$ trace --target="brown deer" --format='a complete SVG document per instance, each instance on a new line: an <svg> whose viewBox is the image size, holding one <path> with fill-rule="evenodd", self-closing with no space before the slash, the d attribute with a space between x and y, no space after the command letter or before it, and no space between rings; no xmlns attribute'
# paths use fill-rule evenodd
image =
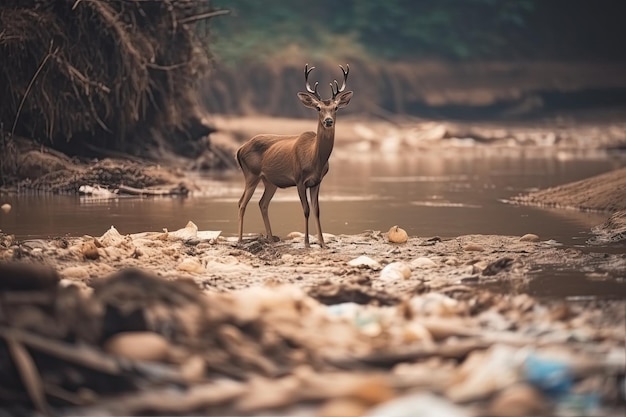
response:
<svg viewBox="0 0 626 417"><path fill-rule="evenodd" d="M318 121L317 132L310 131L297 135L285 135L263 134L255 136L239 148L236 155L238 163L244 173L245 189L239 201L239 242L242 241L244 215L246 207L258 184L262 179L265 189L259 204L268 239L274 241L268 215L269 204L277 189L296 186L303 209L305 220L305 246L310 248L309 237L309 216L310 210L306 190L310 190L311 203L316 219L319 245L325 247L320 221L319 196L320 183L329 170L328 161L334 146L335 128L335 119L337 110L348 105L353 95L353 91L344 91L349 71L349 65L345 69L340 65L344 78L341 88L336 80L331 85L332 98L323 100L317 90L318 81L312 89L308 80L310 72L316 67L308 68L308 63L304 69L306 92L298 92L298 97L305 106L318 111Z"/></svg>

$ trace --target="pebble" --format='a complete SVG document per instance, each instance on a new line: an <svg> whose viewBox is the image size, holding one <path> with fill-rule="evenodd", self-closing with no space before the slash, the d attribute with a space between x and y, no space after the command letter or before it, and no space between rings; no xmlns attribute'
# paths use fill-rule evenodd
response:
<svg viewBox="0 0 626 417"><path fill-rule="evenodd" d="M87 279L90 277L89 273L86 267L82 266L73 266L64 269L60 271L60 275L66 278L79 279L77 280Z"/></svg>
<svg viewBox="0 0 626 417"><path fill-rule="evenodd" d="M180 271L194 273L202 273L206 271L203 265L197 260L193 258L187 258L177 265L176 269Z"/></svg>
<svg viewBox="0 0 626 417"><path fill-rule="evenodd" d="M463 250L468 251L484 251L484 249L481 245L474 243L469 243L464 246L463 245Z"/></svg>
<svg viewBox="0 0 626 417"><path fill-rule="evenodd" d="M5 213L9 213L11 211L12 207L10 204L6 203L0 206L0 209Z"/></svg>
<svg viewBox="0 0 626 417"><path fill-rule="evenodd" d="M406 231L398 226L396 225L390 228L387 235L387 238L390 243L406 243L408 239L408 235Z"/></svg>
<svg viewBox="0 0 626 417"><path fill-rule="evenodd" d="M380 278L383 280L395 281L397 280L408 279L411 275L411 268L406 263L402 262L392 262L383 268L380 274Z"/></svg>
<svg viewBox="0 0 626 417"><path fill-rule="evenodd" d="M530 233L522 236L520 239L521 242L539 242L540 240L539 236L535 234L530 234Z"/></svg>
<svg viewBox="0 0 626 417"><path fill-rule="evenodd" d="M489 405L490 414L495 416L510 417L520 417L536 415L544 415L548 411L545 400L539 392L531 386L527 384L519 383L510 386L501 391Z"/></svg>
<svg viewBox="0 0 626 417"><path fill-rule="evenodd" d="M329 401L322 406L317 412L316 417L335 417L339 416L350 417L359 417L364 415L369 408L362 402L354 399L346 398L338 398Z"/></svg>
<svg viewBox="0 0 626 417"><path fill-rule="evenodd" d="M133 360L148 361L163 361L168 357L170 346L169 342L162 336L154 332L142 331L137 332L123 332L115 335L108 339L104 346L106 352Z"/></svg>
<svg viewBox="0 0 626 417"><path fill-rule="evenodd" d="M81 246L80 250L83 256L87 259L91 260L95 260L99 259L100 256L97 248L95 242L91 241L87 241L89 242L84 242Z"/></svg>
<svg viewBox="0 0 626 417"><path fill-rule="evenodd" d="M431 268L436 266L437 265L434 261L427 257L419 257L410 262L410 266L413 268Z"/></svg>
<svg viewBox="0 0 626 417"><path fill-rule="evenodd" d="M433 346L434 341L432 335L426 327L420 323L416 321L412 321L404 326L402 338L405 343L414 343L419 342L426 346Z"/></svg>
<svg viewBox="0 0 626 417"><path fill-rule="evenodd" d="M349 261L348 264L350 266L365 268L376 270L380 270L382 268L379 262L365 255L362 255L358 257Z"/></svg>
<svg viewBox="0 0 626 417"><path fill-rule="evenodd" d="M180 371L185 381L190 382L196 382L201 381L205 374L206 368L204 359L201 355L193 354L180 365Z"/></svg>

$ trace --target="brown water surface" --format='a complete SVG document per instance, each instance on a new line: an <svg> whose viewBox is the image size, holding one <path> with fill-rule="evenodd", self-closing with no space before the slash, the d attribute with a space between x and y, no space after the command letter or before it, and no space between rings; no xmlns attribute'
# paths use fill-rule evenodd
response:
<svg viewBox="0 0 626 417"><path fill-rule="evenodd" d="M522 235L528 233L538 234L542 240L553 240L567 247L585 247L592 227L603 222L608 214L514 206L503 202L508 198L531 190L540 189L586 178L626 165L626 158L605 153L511 148L486 148L413 150L391 155L338 150L332 155L330 171L321 188L321 209L324 232L335 234L352 234L371 229L385 231L394 225L400 225L412 236L444 238L470 234ZM2 196L2 202L9 202L13 208L9 214L0 213L0 230L22 239L44 238L60 236L101 235L113 225L123 234L181 228L191 219L201 230L221 230L223 235L234 236L237 229L237 202L242 191L242 179L239 171L215 177L197 178L205 189L186 198L153 198L121 197L109 201L70 195L34 195ZM303 231L303 215L295 187L277 192L270 206L270 217L274 234L285 237L290 231ZM261 184L248 207L244 229L246 233L259 233L264 231L257 203L263 188ZM588 287L584 287L583 293L594 293ZM559 277L568 272L559 271ZM315 233L313 220L311 232Z"/></svg>

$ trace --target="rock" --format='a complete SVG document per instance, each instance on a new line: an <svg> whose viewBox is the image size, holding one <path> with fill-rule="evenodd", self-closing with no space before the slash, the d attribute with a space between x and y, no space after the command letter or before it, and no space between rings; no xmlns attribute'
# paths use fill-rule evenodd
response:
<svg viewBox="0 0 626 417"><path fill-rule="evenodd" d="M527 384L523 383L519 383L508 387L503 390L493 399L488 408L490 415L505 417L520 417L546 415L548 408L545 400L538 390Z"/></svg>
<svg viewBox="0 0 626 417"><path fill-rule="evenodd" d="M103 348L109 353L134 360L147 361L162 361L167 358L170 350L170 344L164 337L154 332L143 331L141 332L124 332L116 334L106 341Z"/></svg>
<svg viewBox="0 0 626 417"><path fill-rule="evenodd" d="M481 245L474 243L471 242L463 246L463 250L466 251L484 251L484 249Z"/></svg>
<svg viewBox="0 0 626 417"><path fill-rule="evenodd" d="M402 335L402 339L405 343L409 344L419 342L424 346L433 346L434 342L433 337L429 330L423 325L417 321L411 321L404 326Z"/></svg>
<svg viewBox="0 0 626 417"><path fill-rule="evenodd" d="M11 211L12 207L10 204L6 203L5 203L1 205L0 208L4 213L9 213Z"/></svg>
<svg viewBox="0 0 626 417"><path fill-rule="evenodd" d="M295 231L293 232L292 232L287 235L287 239L291 240L292 239L302 238L304 237L304 233Z"/></svg>
<svg viewBox="0 0 626 417"><path fill-rule="evenodd" d="M187 382L194 382L201 381L205 375L206 367L204 358L201 355L195 354L184 360L180 367L180 370L183 377Z"/></svg>
<svg viewBox="0 0 626 417"><path fill-rule="evenodd" d="M338 399L333 399L327 402L319 409L315 415L317 417L336 417L340 416L345 417L359 417L365 414L369 407L362 402L354 399L344 398L336 398Z"/></svg>
<svg viewBox="0 0 626 417"><path fill-rule="evenodd" d="M410 266L415 269L418 268L431 268L436 266L437 265L434 261L427 257L419 257L411 261Z"/></svg>
<svg viewBox="0 0 626 417"><path fill-rule="evenodd" d="M186 258L175 268L179 271L194 273L202 273L206 271L204 267L199 261L194 258Z"/></svg>
<svg viewBox="0 0 626 417"><path fill-rule="evenodd" d="M521 242L539 242L540 240L539 236L535 234L530 234L530 233L522 236L520 239Z"/></svg>
<svg viewBox="0 0 626 417"><path fill-rule="evenodd" d="M387 235L387 238L390 243L406 243L408 239L408 235L406 231L396 225L390 228Z"/></svg>
<svg viewBox="0 0 626 417"><path fill-rule="evenodd" d="M380 263L365 255L362 255L358 257L349 261L347 265L363 268L368 268L374 270L379 270L382 268Z"/></svg>
<svg viewBox="0 0 626 417"><path fill-rule="evenodd" d="M93 241L84 242L80 247L80 251L84 257L85 258L91 260L95 260L99 259L100 255L97 248L96 243L92 240Z"/></svg>
<svg viewBox="0 0 626 417"><path fill-rule="evenodd" d="M73 266L63 269L60 273L60 275L66 278L70 278L78 280L89 279L90 275L87 268L83 266Z"/></svg>
<svg viewBox="0 0 626 417"><path fill-rule="evenodd" d="M612 216L602 224L592 228L592 232L596 235L588 240L587 243L597 245L602 245L626 241L626 210L620 210L611 215Z"/></svg>
<svg viewBox="0 0 626 417"><path fill-rule="evenodd" d="M486 261L482 260L479 260L472 264L470 270L469 274L479 274L481 273L489 266Z"/></svg>
<svg viewBox="0 0 626 417"><path fill-rule="evenodd" d="M510 270L513 263L514 263L514 259L509 257L503 257L487 265L482 271L482 275L487 276L492 276L497 274L502 271L506 271Z"/></svg>
<svg viewBox="0 0 626 417"><path fill-rule="evenodd" d="M392 262L383 268L380 274L380 278L383 280L395 281L397 280L408 279L411 275L411 268L406 263L402 262Z"/></svg>
<svg viewBox="0 0 626 417"><path fill-rule="evenodd" d="M412 313L416 315L449 317L458 315L462 308L458 300L456 300L443 294L433 292L418 296L412 297L409 301L409 305Z"/></svg>

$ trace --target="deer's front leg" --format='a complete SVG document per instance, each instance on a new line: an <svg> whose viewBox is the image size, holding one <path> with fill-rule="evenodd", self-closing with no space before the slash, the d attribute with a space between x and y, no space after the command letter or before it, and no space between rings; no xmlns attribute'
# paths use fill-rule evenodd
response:
<svg viewBox="0 0 626 417"><path fill-rule="evenodd" d="M310 188L311 199L311 203L314 214L315 215L318 234L318 240L321 247L324 248L326 247L323 237L320 220L319 195L320 184L317 185Z"/></svg>
<svg viewBox="0 0 626 417"><path fill-rule="evenodd" d="M305 235L304 239L305 247L310 247L309 238L309 222L308 222L310 211L309 205L306 192L306 186L302 183L298 183L297 188L299 196L303 209L305 221Z"/></svg>

